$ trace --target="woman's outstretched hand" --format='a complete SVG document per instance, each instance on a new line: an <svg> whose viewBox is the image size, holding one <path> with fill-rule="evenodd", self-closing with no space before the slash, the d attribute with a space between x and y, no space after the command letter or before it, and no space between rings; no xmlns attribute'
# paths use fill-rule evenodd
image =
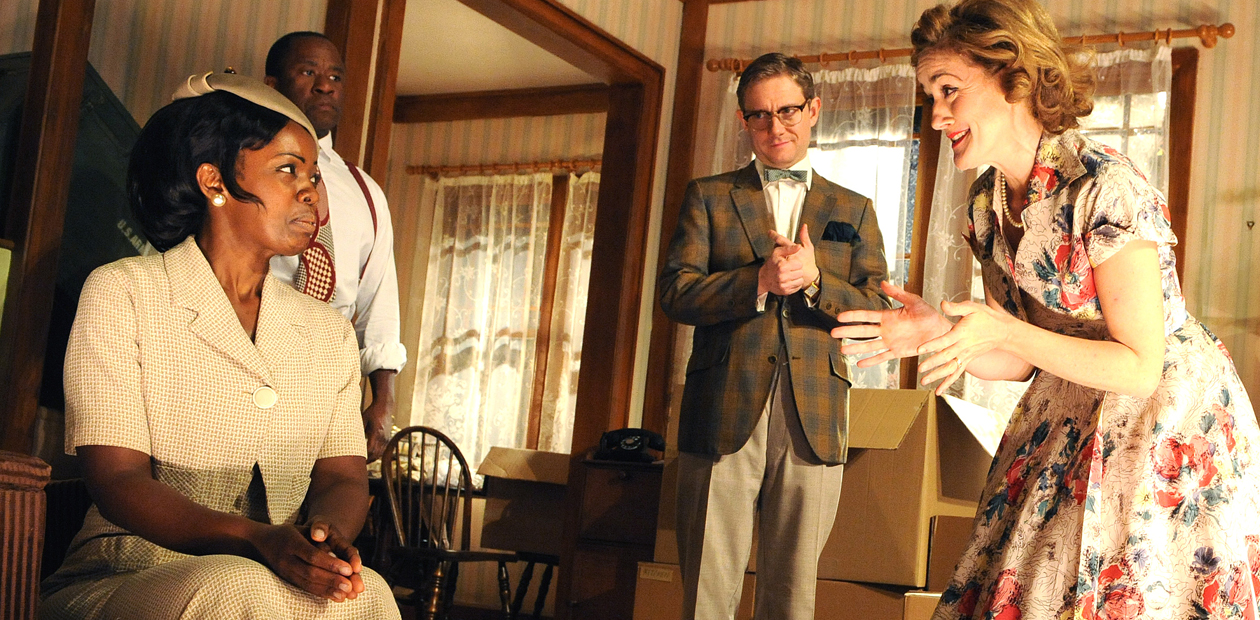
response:
<svg viewBox="0 0 1260 620"><path fill-rule="evenodd" d="M357 549L344 538L328 520L314 515L305 526L283 525L264 526L255 543L264 563L283 579L316 596L337 602L353 599L365 589L360 574L362 566Z"/></svg>
<svg viewBox="0 0 1260 620"><path fill-rule="evenodd" d="M853 310L840 313L836 318L842 325L831 330L831 337L854 339L860 341L842 344L841 352L845 354L874 354L860 360L857 365L864 368L877 365L892 359L918 355L921 345L950 331L951 323L921 298L885 280L881 286L886 295L904 305L899 308L878 311L864 310Z"/></svg>
<svg viewBox="0 0 1260 620"><path fill-rule="evenodd" d="M942 310L947 316L962 317L948 332L923 343L918 349L917 354L934 353L919 364L919 372L923 374L921 381L922 385L944 378L936 390L938 395L943 394L946 388L959 378L969 363L977 357L1001 347L1010 333L1010 322L1020 320L1010 315L996 310L984 304L967 301L958 303L942 302Z"/></svg>

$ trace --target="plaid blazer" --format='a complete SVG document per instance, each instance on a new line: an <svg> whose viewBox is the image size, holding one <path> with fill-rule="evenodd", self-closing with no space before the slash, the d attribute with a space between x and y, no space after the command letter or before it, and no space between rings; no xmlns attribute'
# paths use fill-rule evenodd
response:
<svg viewBox="0 0 1260 620"><path fill-rule="evenodd" d="M888 271L872 201L815 174L799 220L809 228L822 281L817 306L811 309L800 292L786 297L768 296L764 313L756 310L758 271L774 247L767 232L774 228L754 163L740 170L691 181L658 283L661 306L669 319L696 326L681 406L678 440L681 451L711 455L733 454L747 442L768 398L774 370L782 355L788 355L792 388L803 429L818 459L830 464L846 462L849 373L837 343L829 333L839 312L851 309L882 309L890 306L878 287ZM825 230L848 230L847 240L823 240Z"/></svg>

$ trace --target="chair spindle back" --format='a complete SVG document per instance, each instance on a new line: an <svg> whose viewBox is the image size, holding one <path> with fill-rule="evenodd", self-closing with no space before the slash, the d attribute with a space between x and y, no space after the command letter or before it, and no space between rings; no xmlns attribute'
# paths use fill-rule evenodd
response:
<svg viewBox="0 0 1260 620"><path fill-rule="evenodd" d="M453 441L440 431L424 426L411 426L397 433L388 445L382 459L382 473L388 492L396 532L401 546L469 550L471 537L471 502L472 478L465 459ZM454 542L458 531L459 543Z"/></svg>

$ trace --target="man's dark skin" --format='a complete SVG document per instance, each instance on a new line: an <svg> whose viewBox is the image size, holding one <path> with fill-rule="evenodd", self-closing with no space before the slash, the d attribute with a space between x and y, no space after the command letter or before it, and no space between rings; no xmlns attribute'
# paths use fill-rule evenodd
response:
<svg viewBox="0 0 1260 620"><path fill-rule="evenodd" d="M345 69L340 53L333 44L325 39L311 36L296 40L285 61L281 77L266 76L263 80L296 104L310 120L318 136L322 138L336 127L342 115L343 99L343 84ZM368 375L372 390L372 402L362 413L367 445L368 463L379 459L392 435L393 414L396 402L394 385L397 371L379 368Z"/></svg>

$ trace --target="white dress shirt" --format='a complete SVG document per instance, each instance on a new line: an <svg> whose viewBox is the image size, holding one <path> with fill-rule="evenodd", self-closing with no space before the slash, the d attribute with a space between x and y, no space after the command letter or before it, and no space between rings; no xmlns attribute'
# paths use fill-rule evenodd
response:
<svg viewBox="0 0 1260 620"><path fill-rule="evenodd" d="M330 304L353 323L359 343L361 371L365 375L379 369L400 370L406 363L406 350L400 339L398 286L394 259L392 223L386 197L377 183L365 171L359 170L371 194L376 216L375 231L371 211L362 190L342 158L334 150L330 133L319 140L320 151L318 160L328 199L333 242L333 255L336 283ZM299 257L276 256L271 261L271 275L292 286Z"/></svg>
<svg viewBox="0 0 1260 620"><path fill-rule="evenodd" d="M777 232L795 242L806 193L812 186L812 169L808 156L786 169L806 171L806 182L801 182L790 179L782 179L769 183L765 182L765 165L759 160L754 161L758 175L762 182L766 203ZM768 293L763 293L755 300L758 312L764 312Z"/></svg>

